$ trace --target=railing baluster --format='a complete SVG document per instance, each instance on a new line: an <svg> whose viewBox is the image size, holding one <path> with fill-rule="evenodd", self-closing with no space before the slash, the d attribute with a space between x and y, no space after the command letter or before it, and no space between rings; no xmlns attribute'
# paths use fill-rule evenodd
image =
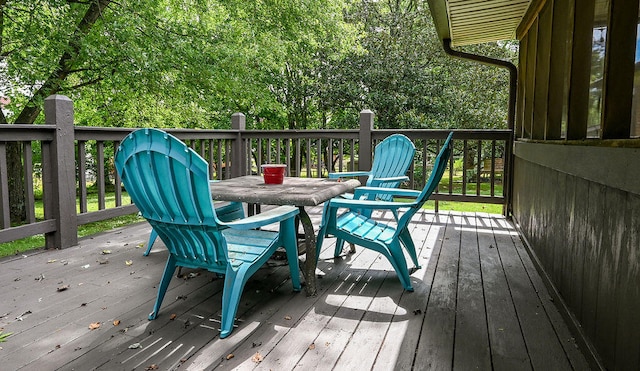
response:
<svg viewBox="0 0 640 371"><path fill-rule="evenodd" d="M79 189L79 199L80 213L87 213L87 206L88 202L87 199L86 162L86 141L77 141L77 155L78 171L77 178Z"/></svg>
<svg viewBox="0 0 640 371"><path fill-rule="evenodd" d="M463 167L462 174L463 174L462 179L462 191L461 191L463 195L466 195L467 181L467 174L468 168L467 168L469 157L468 148L468 144L467 140L463 140L463 154L462 169Z"/></svg>
<svg viewBox="0 0 640 371"><path fill-rule="evenodd" d="M0 215L0 226L5 229L10 227L10 207L9 198L8 175L7 169L8 169L6 150L6 142L0 142L0 206L2 209Z"/></svg>
<svg viewBox="0 0 640 371"><path fill-rule="evenodd" d="M476 196L480 196L481 192L481 173L482 151L482 140L478 140L477 143L477 151L476 172Z"/></svg>
<svg viewBox="0 0 640 371"><path fill-rule="evenodd" d="M122 206L122 193L121 180L120 176L118 172L114 170L114 186L115 206L117 207ZM119 147L120 143L120 141L114 141L113 144L114 150L114 154L116 153Z"/></svg>
<svg viewBox="0 0 640 371"><path fill-rule="evenodd" d="M97 180L98 202L98 210L105 210L105 173L104 158L105 160L104 151L104 141L96 141L97 161L97 168L98 166L97 175Z"/></svg>
<svg viewBox="0 0 640 371"><path fill-rule="evenodd" d="M28 223L35 223L35 201L33 185L33 157L32 146L30 141L25 141L23 144L24 161L23 163L25 180L24 178L25 188L25 195L26 219Z"/></svg>

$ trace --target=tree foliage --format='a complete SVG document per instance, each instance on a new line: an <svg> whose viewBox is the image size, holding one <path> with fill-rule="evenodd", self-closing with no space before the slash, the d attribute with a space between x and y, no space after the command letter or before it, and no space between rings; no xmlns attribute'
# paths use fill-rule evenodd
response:
<svg viewBox="0 0 640 371"><path fill-rule="evenodd" d="M504 127L507 105L508 75L499 69L453 59L442 53L425 0L368 1L330 0L260 0L256 1L222 0L0 0L0 95L10 99L0 118L0 122L41 123L43 99L52 93L66 94L75 101L77 124L99 126L215 128L227 128L231 113L244 112L251 128L289 128L356 127L358 111L367 108L376 112L378 126L387 128ZM511 45L496 43L471 47L467 51L509 59L515 57Z"/></svg>

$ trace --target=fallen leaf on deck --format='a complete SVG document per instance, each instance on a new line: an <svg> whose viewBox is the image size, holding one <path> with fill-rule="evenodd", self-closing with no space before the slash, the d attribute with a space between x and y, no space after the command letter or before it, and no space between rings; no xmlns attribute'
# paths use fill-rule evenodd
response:
<svg viewBox="0 0 640 371"><path fill-rule="evenodd" d="M229 360L233 358L234 358L234 354L230 353L232 354L228 354L226 357L227 360Z"/></svg>
<svg viewBox="0 0 640 371"><path fill-rule="evenodd" d="M134 343L132 344L127 348L132 349L137 349L142 347L140 343Z"/></svg>
<svg viewBox="0 0 640 371"><path fill-rule="evenodd" d="M283 318L286 320L291 320L292 319L291 316L288 315Z"/></svg>
<svg viewBox="0 0 640 371"><path fill-rule="evenodd" d="M132 260L127 260L126 262L125 260L125 265L130 266L134 263L133 262Z"/></svg>
<svg viewBox="0 0 640 371"><path fill-rule="evenodd" d="M309 345L308 349L311 350L315 349L315 344L313 343Z"/></svg>
<svg viewBox="0 0 640 371"><path fill-rule="evenodd" d="M45 279L45 276L42 274L39 275L39 276L34 279L37 281L41 281Z"/></svg>
<svg viewBox="0 0 640 371"><path fill-rule="evenodd" d="M157 370L158 368L159 367L155 364L153 364L151 365L146 367L145 370Z"/></svg>
<svg viewBox="0 0 640 371"><path fill-rule="evenodd" d="M89 325L89 329L92 330L94 330L100 328L101 325L100 322L94 322Z"/></svg>
<svg viewBox="0 0 640 371"><path fill-rule="evenodd" d="M57 259L51 259L46 262L48 263L53 263L57 261Z"/></svg>
<svg viewBox="0 0 640 371"><path fill-rule="evenodd" d="M85 264L87 265L83 265L82 268L86 269L90 267L90 264Z"/></svg>
<svg viewBox="0 0 640 371"><path fill-rule="evenodd" d="M101 254L105 255L107 254L111 254L111 250L102 250Z"/></svg>
<svg viewBox="0 0 640 371"><path fill-rule="evenodd" d="M255 363L259 363L263 360L263 356L259 353L257 352L252 356L251 360Z"/></svg>
<svg viewBox="0 0 640 371"><path fill-rule="evenodd" d="M175 320L175 319L177 316L175 313L173 315L172 313L169 319L171 320Z"/></svg>
<svg viewBox="0 0 640 371"><path fill-rule="evenodd" d="M144 243L140 243L136 245L136 248L142 248L144 245Z"/></svg>
<svg viewBox="0 0 640 371"><path fill-rule="evenodd" d="M3 333L5 332L0 331L0 342L5 342L7 338L13 334L12 332L8 333Z"/></svg>
<svg viewBox="0 0 640 371"><path fill-rule="evenodd" d="M69 289L69 285L64 285L57 288L58 293L59 292L65 291L65 290Z"/></svg>
<svg viewBox="0 0 640 371"><path fill-rule="evenodd" d="M113 323L114 326L118 326L120 324L120 320L114 320Z"/></svg>

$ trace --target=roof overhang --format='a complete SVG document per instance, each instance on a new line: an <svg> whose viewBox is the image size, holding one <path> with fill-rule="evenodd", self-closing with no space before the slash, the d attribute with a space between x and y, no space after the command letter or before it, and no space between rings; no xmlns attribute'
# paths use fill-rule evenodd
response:
<svg viewBox="0 0 640 371"><path fill-rule="evenodd" d="M526 15L532 0L427 0L433 17L437 32L441 40L450 39L453 46L458 46L483 43L501 40L516 39L516 32ZM536 4L541 2L533 0Z"/></svg>

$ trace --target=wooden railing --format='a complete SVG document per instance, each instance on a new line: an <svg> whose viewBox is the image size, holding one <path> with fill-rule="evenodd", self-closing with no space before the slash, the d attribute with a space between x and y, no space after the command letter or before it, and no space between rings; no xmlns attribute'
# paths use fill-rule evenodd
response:
<svg viewBox="0 0 640 371"><path fill-rule="evenodd" d="M0 243L43 234L47 248L63 248L77 244L77 232L80 225L138 212L120 185L120 180L113 167L113 155L122 139L134 129L87 127L73 126L73 102L64 96L52 96L45 100L45 125L0 125ZM366 109L360 115L360 130L308 130L302 131L280 130L268 131L246 130L244 114L235 114L231 116L231 130L197 130L177 129L168 131L184 141L208 161L212 179L223 179L249 174L259 174L259 164L272 163L287 163L289 176L326 177L330 171L370 170L374 145L398 130L374 130L374 114ZM500 204L506 206L509 192L509 166L512 143L511 131L506 130L454 130L454 156L439 188L432 198L437 202L442 200ZM449 131L442 130L402 130L414 143L417 149L415 159L408 173L410 180L403 187L421 190L428 177L432 163ZM7 148L11 145L20 145L22 150L22 170L24 174L26 217L22 223L10 223ZM97 210L89 210L89 195L97 200ZM42 194L42 207L38 206ZM503 160L503 167L496 166ZM487 171L486 163L492 164ZM42 209L43 214L35 214Z"/></svg>

